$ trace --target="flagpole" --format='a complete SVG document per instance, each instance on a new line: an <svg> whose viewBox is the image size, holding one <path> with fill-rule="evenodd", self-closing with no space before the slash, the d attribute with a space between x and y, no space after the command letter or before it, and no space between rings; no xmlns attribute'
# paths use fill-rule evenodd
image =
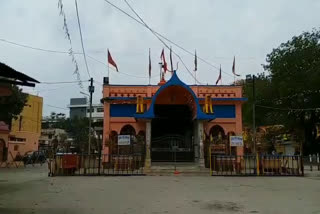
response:
<svg viewBox="0 0 320 214"><path fill-rule="evenodd" d="M236 80L235 66L235 56L234 56L232 70L232 72L234 76L234 85L237 83L235 82Z"/></svg>
<svg viewBox="0 0 320 214"><path fill-rule="evenodd" d="M149 85L151 85L151 60L150 51L150 47L149 50L149 65L148 69L149 69L148 73L149 79Z"/></svg>
<svg viewBox="0 0 320 214"><path fill-rule="evenodd" d="M108 64L108 76L110 80L110 75L109 62Z"/></svg>
<svg viewBox="0 0 320 214"><path fill-rule="evenodd" d="M221 82L220 80L221 85L223 85L221 73L221 63L220 66L220 72L219 76L220 74L220 78Z"/></svg>
<svg viewBox="0 0 320 214"><path fill-rule="evenodd" d="M110 82L110 75L109 62L108 63L108 76ZM108 57L109 50L107 48L107 59Z"/></svg>
<svg viewBox="0 0 320 214"><path fill-rule="evenodd" d="M172 48L170 45L170 57L171 71L172 76L174 71L173 68L172 55Z"/></svg>

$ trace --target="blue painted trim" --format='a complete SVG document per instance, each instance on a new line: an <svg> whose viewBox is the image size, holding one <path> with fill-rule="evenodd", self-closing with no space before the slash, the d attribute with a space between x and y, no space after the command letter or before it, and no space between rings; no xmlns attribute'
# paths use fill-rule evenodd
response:
<svg viewBox="0 0 320 214"><path fill-rule="evenodd" d="M110 107L110 116L113 117L133 117L136 112L136 105L134 104L111 104Z"/></svg>
<svg viewBox="0 0 320 214"><path fill-rule="evenodd" d="M213 105L213 110L216 117L217 118L235 118L236 116L236 109L235 105Z"/></svg>
<svg viewBox="0 0 320 214"><path fill-rule="evenodd" d="M135 100L138 98L136 97L107 97L104 99L113 100ZM145 97L142 99L147 100L153 99L150 97Z"/></svg>
<svg viewBox="0 0 320 214"><path fill-rule="evenodd" d="M139 87L154 86L160 86L158 85L131 85L117 84L105 84L103 85L114 86L119 86L120 87L127 86L131 87L129 86L135 87Z"/></svg>
<svg viewBox="0 0 320 214"><path fill-rule="evenodd" d="M165 89L171 86L179 86L185 88L193 97L196 103L196 110L197 108L196 115L196 119L201 120L211 120L215 119L215 115L211 115L203 113L199 104L198 98L196 96L191 88L179 79L176 73L176 71L175 70L172 76L168 82L160 87L152 98L152 101L148 111L143 114L135 114L134 116L137 118L141 118L148 119L155 118L154 109L155 102L159 94Z"/></svg>

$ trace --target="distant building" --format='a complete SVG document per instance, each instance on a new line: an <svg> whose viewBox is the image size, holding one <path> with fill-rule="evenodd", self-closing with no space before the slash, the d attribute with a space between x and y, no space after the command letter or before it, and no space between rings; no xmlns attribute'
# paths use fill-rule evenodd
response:
<svg viewBox="0 0 320 214"><path fill-rule="evenodd" d="M68 106L70 110L70 118L73 119L76 117L80 118L84 118L85 117L89 118L90 111L89 107L89 103L88 103L86 98L72 98L70 99L70 103ZM104 109L102 104L92 104L92 121L95 122L101 122L103 121L104 113Z"/></svg>
<svg viewBox="0 0 320 214"><path fill-rule="evenodd" d="M58 142L61 140L61 136L66 134L65 130L57 128L50 128L46 129L42 129L41 131L41 135L39 141L39 150L47 150L53 146L52 142L55 138Z"/></svg>
<svg viewBox="0 0 320 214"><path fill-rule="evenodd" d="M73 119L77 117L80 118L82 118L86 117L87 107L87 99L85 98L71 98L70 101L70 105L68 105L68 106L70 110L70 118Z"/></svg>
<svg viewBox="0 0 320 214"><path fill-rule="evenodd" d="M8 146L8 160L12 159L12 157L16 157L17 153L23 156L26 152L33 151L37 151L38 149L39 139L41 132L42 106L43 108L43 98L38 96L30 95L29 93L25 106L20 114L17 119L12 121L12 124L9 137Z"/></svg>
<svg viewBox="0 0 320 214"><path fill-rule="evenodd" d="M104 109L102 104L93 104L92 107L92 121L95 122L101 122L103 121L104 113ZM87 112L86 117L90 118L89 117L90 112L89 107L89 105L87 108Z"/></svg>

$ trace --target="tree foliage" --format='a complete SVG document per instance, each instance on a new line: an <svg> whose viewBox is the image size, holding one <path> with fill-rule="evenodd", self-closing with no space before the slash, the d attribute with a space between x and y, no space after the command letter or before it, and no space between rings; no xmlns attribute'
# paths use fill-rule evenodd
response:
<svg viewBox="0 0 320 214"><path fill-rule="evenodd" d="M12 92L13 93L9 96L4 96L0 97L0 121L3 121L10 125L12 121L12 119L17 119L17 117L22 111L27 101L27 97L29 96L21 91L23 90L14 85L8 85L8 86Z"/></svg>
<svg viewBox="0 0 320 214"><path fill-rule="evenodd" d="M307 152L311 152L320 149L320 145L316 140L315 132L316 124L320 123L320 30L314 30L310 32L305 32L298 36L295 36L290 40L273 49L271 53L267 55L266 60L267 63L263 66L268 75L258 75L256 82L256 121L257 125L284 125L286 129L294 132L298 138L305 140ZM244 106L244 124L251 125L252 120L252 91L250 83L244 83L244 91L249 100Z"/></svg>

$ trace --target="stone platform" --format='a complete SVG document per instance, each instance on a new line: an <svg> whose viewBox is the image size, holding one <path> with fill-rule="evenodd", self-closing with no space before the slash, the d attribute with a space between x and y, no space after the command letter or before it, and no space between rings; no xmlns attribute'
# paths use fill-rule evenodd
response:
<svg viewBox="0 0 320 214"><path fill-rule="evenodd" d="M147 175L168 176L169 175L193 175L210 176L209 170L208 168L200 167L198 163L186 163L162 162L154 162L156 163L152 163L150 168L143 171Z"/></svg>

